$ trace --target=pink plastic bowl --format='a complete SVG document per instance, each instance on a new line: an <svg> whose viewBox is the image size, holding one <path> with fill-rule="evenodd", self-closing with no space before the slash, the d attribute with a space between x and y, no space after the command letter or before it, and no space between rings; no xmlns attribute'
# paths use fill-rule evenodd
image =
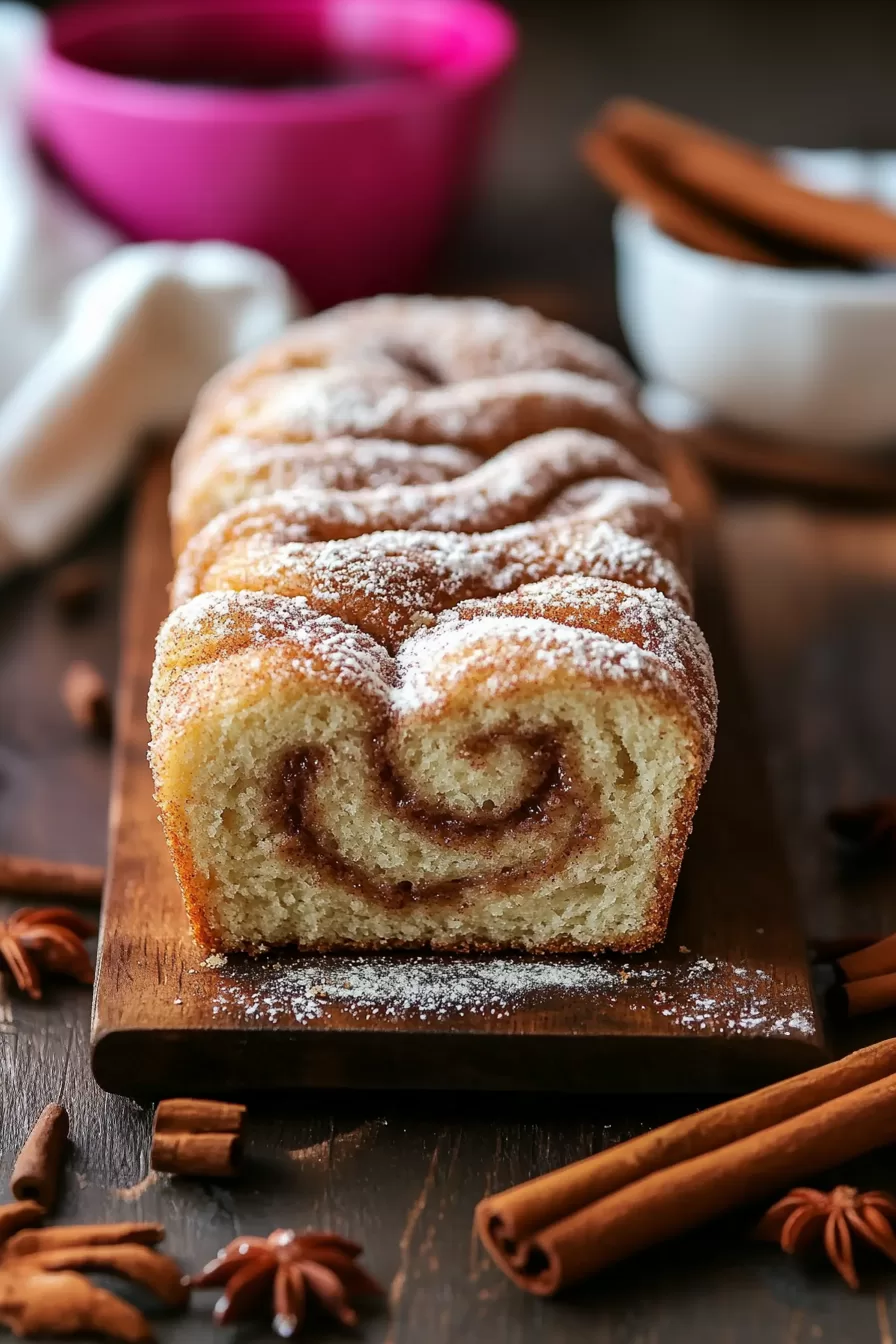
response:
<svg viewBox="0 0 896 1344"><path fill-rule="evenodd" d="M484 0L127 0L123 3L79 5L52 15L48 45L36 73L31 109L32 126L39 139L82 195L133 239L225 239L261 249L283 262L317 306L385 290L417 289L454 207L470 181L500 78L515 53L515 28L507 15ZM318 87L289 87L290 72L308 69L310 63L342 70L342 81ZM279 87L228 87L245 82Z"/></svg>

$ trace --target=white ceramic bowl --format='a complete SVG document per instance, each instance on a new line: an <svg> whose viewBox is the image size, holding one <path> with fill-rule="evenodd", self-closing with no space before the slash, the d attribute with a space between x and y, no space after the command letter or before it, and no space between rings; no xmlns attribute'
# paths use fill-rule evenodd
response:
<svg viewBox="0 0 896 1344"><path fill-rule="evenodd" d="M617 298L622 325L633 352L647 377L694 397L709 413L741 427L830 448L868 448L896 442L896 272L852 273L789 270L732 261L685 247L657 230L645 213L624 205L615 212L614 228L617 256Z"/></svg>

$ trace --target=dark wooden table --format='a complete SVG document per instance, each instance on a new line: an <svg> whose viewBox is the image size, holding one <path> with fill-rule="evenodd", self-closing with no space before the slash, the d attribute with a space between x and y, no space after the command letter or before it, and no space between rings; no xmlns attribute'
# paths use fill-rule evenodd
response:
<svg viewBox="0 0 896 1344"><path fill-rule="evenodd" d="M892 1343L896 1329L896 1270L869 1272L866 1290L854 1296L823 1265L807 1266L748 1240L743 1215L638 1259L557 1303L539 1303L518 1293L491 1267L470 1235L472 1208L480 1195L589 1153L702 1104L705 1098L609 1099L413 1096L302 1097L265 1101L250 1107L247 1165L236 1184L177 1181L147 1175L150 1111L98 1091L87 1065L89 993L59 984L36 1007L16 998L11 1023L0 1028L2 1180L39 1108L57 1098L71 1111L73 1147L59 1216L76 1221L149 1218L166 1223L171 1251L192 1270L237 1232L265 1232L278 1225L332 1227L364 1242L370 1268L388 1287L388 1305L364 1319L363 1337L379 1344L535 1344L601 1344ZM895 29L891 10L871 4L813 6L809 48L804 7L656 3L524 6L526 54L501 135L497 172L446 262L446 285L528 294L607 335L614 332L605 204L574 164L568 139L602 97L616 90L641 91L766 140L896 143L891 74L879 55ZM823 833L822 819L828 806L896 792L896 515L817 506L780 496L728 498L723 517L738 616L759 703L780 808L811 939L890 931L896 922L896 873L841 871ZM68 627L53 610L46 573L0 587L0 846L60 858L103 860L108 764L105 749L84 742L58 702L58 682L70 657L92 657L111 675L116 662L116 594L126 503L122 498L77 550L102 560L109 588L91 619ZM196 1296L191 1316L158 1323L162 1341L211 1340L210 1295ZM896 1153L883 1153L844 1173L858 1183L896 1186ZM894 1031L896 1020L877 1018L839 1043L852 1044ZM224 1332L221 1338L267 1339L261 1327ZM309 1337L337 1338L323 1327Z"/></svg>

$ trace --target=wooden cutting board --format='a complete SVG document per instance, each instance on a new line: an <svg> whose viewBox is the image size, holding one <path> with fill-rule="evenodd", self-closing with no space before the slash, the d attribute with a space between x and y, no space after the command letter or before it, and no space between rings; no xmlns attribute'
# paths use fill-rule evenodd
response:
<svg viewBox="0 0 896 1344"><path fill-rule="evenodd" d="M716 660L722 704L719 738L664 945L650 954L628 958L325 957L289 955L208 963L191 938L152 797L145 709L156 631L166 612L171 567L166 512L167 462L151 461L136 502L125 588L107 885L104 900L92 1029L92 1067L102 1087L144 1097L310 1087L515 1089L581 1091L736 1091L819 1063L825 1054L787 867L775 823L757 733L728 618L717 553L708 542L699 546L698 611Z"/></svg>

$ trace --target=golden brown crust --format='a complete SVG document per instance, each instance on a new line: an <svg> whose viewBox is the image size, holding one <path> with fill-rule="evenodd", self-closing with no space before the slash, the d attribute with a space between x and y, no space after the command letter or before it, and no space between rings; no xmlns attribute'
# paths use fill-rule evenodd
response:
<svg viewBox="0 0 896 1344"><path fill-rule="evenodd" d="M616 578L635 587L656 588L689 610L690 596L679 571L652 547L600 518L596 522L587 517L521 525L490 534L419 532L381 532L342 541L288 544L250 553L227 550L196 577L192 569L180 570L173 589L174 607L204 592L231 591L273 594L302 599L319 612L339 616L372 635L391 650L440 613L464 601L497 596L523 585L556 576L581 575Z"/></svg>
<svg viewBox="0 0 896 1344"><path fill-rule="evenodd" d="M467 473L451 479L416 486L396 485L353 491L304 489L278 492L245 501L212 519L187 545L180 558L172 592L173 605L214 587L241 587L306 595L305 589L286 587L281 565L272 587L264 579L278 555L290 565L299 558L298 544L345 540L375 533L436 532L474 534L504 533L478 545L503 556L503 550L528 541L534 552L543 547L568 550L567 537L587 537L595 523L606 522L651 544L659 553L680 566L682 559L680 515L660 477L617 443L588 432L563 429L536 436L516 444ZM530 581L554 571L546 570L519 577L518 582ZM488 588L462 593L464 597L488 594ZM521 532L521 524L543 524Z"/></svg>
<svg viewBox="0 0 896 1344"><path fill-rule="evenodd" d="M259 493L272 446L278 450L278 471L291 475L289 446L308 460L300 445L347 436L359 439L392 440L424 447L446 444L489 457L517 441L565 425L611 436L647 462L655 459L654 433L634 405L635 379L619 357L579 331L493 301L385 297L377 301L346 305L295 326L276 343L224 370L202 394L175 456L172 507L176 552L216 511Z"/></svg>
<svg viewBox="0 0 896 1344"><path fill-rule="evenodd" d="M355 491L392 486L414 486L452 480L481 466L481 457L452 445L414 445L392 440L343 437L317 442L292 443L256 441L239 433L215 438L191 468L184 468L178 488L171 496L172 543L175 556L180 554L192 536L221 512L247 500L282 491Z"/></svg>
<svg viewBox="0 0 896 1344"><path fill-rule="evenodd" d="M630 399L637 385L631 370L612 350L573 328L544 318L529 309L509 306L489 299L436 300L425 296L382 296L376 300L346 303L299 323L264 348L232 364L209 383L198 399L192 425L197 441L220 417L229 418L228 405L261 381L286 377L299 370L322 370L343 364L362 369L378 369L388 376L403 375L406 385L420 389L536 371L561 370L617 386Z"/></svg>

